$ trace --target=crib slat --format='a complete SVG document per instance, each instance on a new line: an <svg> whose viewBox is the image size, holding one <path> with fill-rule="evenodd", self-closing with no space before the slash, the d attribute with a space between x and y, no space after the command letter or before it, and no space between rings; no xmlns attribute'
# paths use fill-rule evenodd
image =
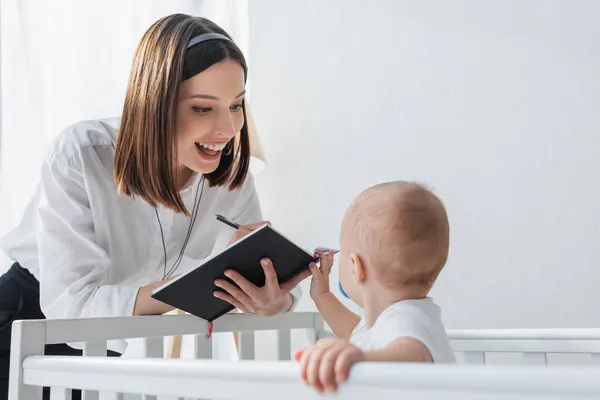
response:
<svg viewBox="0 0 600 400"><path fill-rule="evenodd" d="M240 360L255 360L255 340L254 331L244 331L239 333L239 356Z"/></svg>
<svg viewBox="0 0 600 400"><path fill-rule="evenodd" d="M142 338L142 358L164 358L164 339L161 337L155 338L156 337ZM157 400L157 396L153 395L148 395L144 394L142 397L143 400Z"/></svg>
<svg viewBox="0 0 600 400"><path fill-rule="evenodd" d="M467 364L485 364L485 354L484 352L472 351L465 351L464 354L464 359Z"/></svg>
<svg viewBox="0 0 600 400"><path fill-rule="evenodd" d="M100 400L124 400L124 395L123 393L109 392L101 392L100 395Z"/></svg>
<svg viewBox="0 0 600 400"><path fill-rule="evenodd" d="M592 362L592 364L600 364L600 353L591 353L590 355Z"/></svg>
<svg viewBox="0 0 600 400"><path fill-rule="evenodd" d="M547 354L545 353L529 353L525 352L527 353L523 353L523 364L542 365L547 365Z"/></svg>
<svg viewBox="0 0 600 400"><path fill-rule="evenodd" d="M72 398L71 393L72 393L71 389L66 388L52 387L50 389L50 400L71 400Z"/></svg>
<svg viewBox="0 0 600 400"><path fill-rule="evenodd" d="M143 357L148 358L163 358L164 339L162 337L156 338L153 337L149 338L142 338L142 349Z"/></svg>
<svg viewBox="0 0 600 400"><path fill-rule="evenodd" d="M98 342L86 342L84 345L83 356L93 356L91 357L106 356L107 354L107 345L106 341L102 341Z"/></svg>
<svg viewBox="0 0 600 400"><path fill-rule="evenodd" d="M212 337L207 339L204 334L199 334L197 335L193 335L192 348L193 359L212 359L213 356L212 347L213 340ZM202 399L204 398L193 399L183 398L181 397L176 400L212 400L210 399Z"/></svg>
<svg viewBox="0 0 600 400"><path fill-rule="evenodd" d="M291 331L288 329L282 329L277 331L277 344L278 360L291 360Z"/></svg>
<svg viewBox="0 0 600 400"><path fill-rule="evenodd" d="M83 356L100 357L106 357L107 353L107 345L106 341L100 341L98 342L88 342L84 343ZM82 393L82 400L99 400L99 391L84 390Z"/></svg>
<svg viewBox="0 0 600 400"><path fill-rule="evenodd" d="M193 359L212 359L213 355L212 354L212 338L206 338L204 334L193 335Z"/></svg>
<svg viewBox="0 0 600 400"><path fill-rule="evenodd" d="M316 313L313 316L313 327L308 329L307 333L308 339L309 344L314 344L318 341L320 337L325 331L325 325L324 320L320 314Z"/></svg>
<svg viewBox="0 0 600 400"><path fill-rule="evenodd" d="M212 348L212 337L207 339L204 334L193 335L193 359L212 359L213 355ZM176 400L190 400L185 398L179 398ZM204 399L201 398L193 400L211 400L209 399Z"/></svg>

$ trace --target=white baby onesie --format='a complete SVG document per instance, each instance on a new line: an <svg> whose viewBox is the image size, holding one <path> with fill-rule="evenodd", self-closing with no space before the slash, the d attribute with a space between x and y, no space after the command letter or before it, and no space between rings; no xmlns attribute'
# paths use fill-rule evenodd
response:
<svg viewBox="0 0 600 400"><path fill-rule="evenodd" d="M455 363L456 359L450 345L441 317L440 307L430 298L406 300L395 303L383 311L371 328L367 327L363 316L353 331L349 341L363 351L369 351L382 349L395 339L403 337L409 337L418 340L427 347L435 363Z"/></svg>

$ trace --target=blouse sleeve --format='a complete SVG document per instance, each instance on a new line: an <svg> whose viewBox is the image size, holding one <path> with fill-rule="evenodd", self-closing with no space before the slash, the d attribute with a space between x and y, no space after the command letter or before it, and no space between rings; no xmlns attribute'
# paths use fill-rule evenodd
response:
<svg viewBox="0 0 600 400"><path fill-rule="evenodd" d="M124 316L132 315L135 302L139 287L127 285L104 285L110 267L111 261L106 251L96 244L91 211L80 161L76 157L65 161L55 156L46 159L42 167L38 219L39 223L37 233L39 257L40 291L40 306L47 318L62 318Z"/></svg>

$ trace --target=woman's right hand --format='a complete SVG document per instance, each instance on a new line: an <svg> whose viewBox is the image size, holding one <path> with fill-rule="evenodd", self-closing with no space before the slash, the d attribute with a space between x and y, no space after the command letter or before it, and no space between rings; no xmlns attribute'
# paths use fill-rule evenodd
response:
<svg viewBox="0 0 600 400"><path fill-rule="evenodd" d="M309 265L312 276L310 291L310 295L313 300L315 300L323 294L330 292L330 286L329 279L334 260L334 255L333 251L329 251L327 255L324 254L322 250L318 250L316 255L318 255L320 259L320 269L314 262Z"/></svg>
<svg viewBox="0 0 600 400"><path fill-rule="evenodd" d="M232 237L228 244L229 245L239 240L254 230L258 229L259 228L264 225L271 224L270 221L261 221L263 222L258 222L253 224L245 225L240 226L239 228Z"/></svg>
<svg viewBox="0 0 600 400"><path fill-rule="evenodd" d="M135 302L133 315L157 315L167 313L175 308L171 306L155 299L151 296L154 290L170 280L175 278L176 274L167 279L160 281L141 287L139 291ZM264 221L253 224L240 226L231 239L229 244L233 243L245 236L249 233L263 225L271 223L268 221Z"/></svg>

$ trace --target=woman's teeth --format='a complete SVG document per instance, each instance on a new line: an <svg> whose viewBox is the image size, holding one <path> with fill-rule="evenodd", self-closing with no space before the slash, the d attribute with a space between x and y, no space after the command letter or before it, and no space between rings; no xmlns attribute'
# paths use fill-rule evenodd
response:
<svg viewBox="0 0 600 400"><path fill-rule="evenodd" d="M210 156L214 156L226 146L226 143L222 144L206 144L199 142L195 142L195 144L199 151L200 151Z"/></svg>
<svg viewBox="0 0 600 400"><path fill-rule="evenodd" d="M216 151L222 151L227 144L228 143L216 144L205 144L201 142L196 142L196 145L199 146L204 147L204 148Z"/></svg>

